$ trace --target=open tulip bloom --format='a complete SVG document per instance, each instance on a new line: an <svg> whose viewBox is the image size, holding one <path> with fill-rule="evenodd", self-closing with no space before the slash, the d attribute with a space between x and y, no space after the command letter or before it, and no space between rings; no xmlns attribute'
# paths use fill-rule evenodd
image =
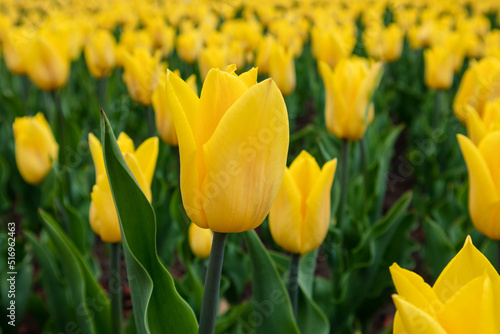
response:
<svg viewBox="0 0 500 334"><path fill-rule="evenodd" d="M235 233L252 230L260 225L268 214L277 195L284 177L289 140L288 118L285 102L277 85L270 78L257 84L257 68L252 69L238 76L234 65L228 67L227 71L212 69L208 72L199 98L182 79L168 71L166 83L168 105L172 113L178 139L181 168L181 195L186 212L193 222L201 228L209 228L215 232L206 279L200 323L200 332L213 334L214 328L225 238L226 233Z"/></svg>
<svg viewBox="0 0 500 334"><path fill-rule="evenodd" d="M421 277L410 271L400 268L396 263L389 268L398 294L392 296L397 309L394 321L394 334L407 334L426 333L445 334L449 333L464 334L476 333L487 334L493 334L500 333L500 318L498 314L500 307L500 277L494 268L487 259L472 243L471 238L467 237L465 244L458 254L452 259L442 272L432 287L425 283Z"/></svg>

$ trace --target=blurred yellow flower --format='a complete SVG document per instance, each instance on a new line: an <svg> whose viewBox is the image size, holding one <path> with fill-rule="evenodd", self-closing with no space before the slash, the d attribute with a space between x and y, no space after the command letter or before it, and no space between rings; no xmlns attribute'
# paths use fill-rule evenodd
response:
<svg viewBox="0 0 500 334"><path fill-rule="evenodd" d="M199 226L191 222L189 229L189 244L192 251L194 255L201 259L208 258L210 256L213 238L213 232L209 229L200 228Z"/></svg>
<svg viewBox="0 0 500 334"><path fill-rule="evenodd" d="M452 56L447 49L441 46L435 46L424 51L425 69L425 83L429 88L436 89L446 89L450 88L453 82L454 69L454 65Z"/></svg>
<svg viewBox="0 0 500 334"><path fill-rule="evenodd" d="M500 97L499 99L486 103L484 111L482 118L475 109L470 106L466 106L467 110L467 115L465 123L467 127L467 132L468 136L473 142L477 146L486 135L493 131L500 131Z"/></svg>
<svg viewBox="0 0 500 334"><path fill-rule="evenodd" d="M269 76L275 81L277 85L280 89L283 95L289 95L295 90L296 82L295 64L293 56L291 52L287 50L280 44L276 44L271 51L269 62Z"/></svg>
<svg viewBox="0 0 500 334"><path fill-rule="evenodd" d="M191 64L195 62L198 56L202 49L203 45L203 41L202 36L198 30L194 29L191 29L187 31L180 33L177 38L177 48L176 50L180 58L186 63Z"/></svg>
<svg viewBox="0 0 500 334"><path fill-rule="evenodd" d="M375 25L366 27L363 34L363 41L368 52L373 58L389 62L397 61L402 53L404 35L401 29L394 23L386 27L382 27Z"/></svg>
<svg viewBox="0 0 500 334"><path fill-rule="evenodd" d="M327 162L321 170L314 158L307 151L302 151L287 170L286 168L284 179L277 197L271 209L269 216L269 224L272 236L276 243L289 252L300 254L305 254L319 247L326 236L330 222L331 206L330 198L331 190L337 163L336 159Z"/></svg>
<svg viewBox="0 0 500 334"><path fill-rule="evenodd" d="M312 41L312 50L313 54L318 61L327 63L333 69L339 60L350 56L354 48L356 42L355 33L355 29L350 25L346 25L342 27L332 27L327 29L315 26L311 31Z"/></svg>
<svg viewBox="0 0 500 334"><path fill-rule="evenodd" d="M84 48L85 59L90 73L96 78L102 78L109 75L115 66L116 62L115 52L116 44L113 36L109 31L101 29L97 31L91 36L89 38Z"/></svg>
<svg viewBox="0 0 500 334"><path fill-rule="evenodd" d="M57 161L58 157L59 148L49 125L44 117L43 113L39 112L33 117L28 116L16 118L13 124L13 129L15 144L15 156L18 169L21 175L26 182L32 184L39 184L52 167L52 162Z"/></svg>
<svg viewBox="0 0 500 334"><path fill-rule="evenodd" d="M104 164L102 148L99 140L91 133L89 133L89 145L94 163L96 176L96 183L92 189L89 216L90 225L94 232L100 236L103 241L112 243L121 241L121 236L118 218ZM143 142L136 150L133 142L125 133L121 133L117 140L118 145L128 166L145 195L150 202L152 198L151 189L151 184L157 160L159 142L157 137L150 138Z"/></svg>

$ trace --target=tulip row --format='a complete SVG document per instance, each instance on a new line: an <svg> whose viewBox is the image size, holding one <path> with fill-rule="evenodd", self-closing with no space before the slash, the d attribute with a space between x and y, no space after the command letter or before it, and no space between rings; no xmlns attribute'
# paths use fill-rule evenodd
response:
<svg viewBox="0 0 500 334"><path fill-rule="evenodd" d="M9 144L0 149L1 219L15 220L25 233L18 246L23 249L19 278L25 293L19 297L19 315L51 315L36 320L50 331L121 332L127 318L127 333L347 332L381 329L373 323L393 290L387 269L391 263L414 267L415 242L421 246L417 254L419 272L437 280L431 289L419 276L394 264L389 269L398 295L393 295L394 309L382 314L387 328L393 324L394 333L499 333L500 325L494 311L499 304L500 278L488 260L500 260L493 240L499 240L497 163L494 152L500 142L500 6L495 2L364 1L283 3L282 1L249 3L168 2L166 4L112 1L106 4L73 1L71 4L5 2L0 13L0 103L6 108L0 139ZM31 286L39 281L47 297L41 297ZM98 131L98 109L107 112ZM125 261L128 281L120 274ZM130 295L134 308L123 307ZM110 124L121 134L115 140ZM481 252L472 245L471 235Z"/></svg>

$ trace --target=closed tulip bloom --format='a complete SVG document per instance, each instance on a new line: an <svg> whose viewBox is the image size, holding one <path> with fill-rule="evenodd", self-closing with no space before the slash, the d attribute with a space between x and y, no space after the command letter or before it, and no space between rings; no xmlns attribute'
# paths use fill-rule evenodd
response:
<svg viewBox="0 0 500 334"><path fill-rule="evenodd" d="M314 158L307 151L302 151L299 155L285 172L284 179L277 197L271 209L269 216L269 223L272 236L276 243L286 250L298 254L305 254L315 249L321 245L327 233L330 221L331 205L330 198L331 190L337 163L336 159L327 162L321 170Z"/></svg>
<svg viewBox="0 0 500 334"><path fill-rule="evenodd" d="M270 56L270 63L269 74L271 78L275 81L277 85L280 89L283 95L289 95L295 90L296 82L295 64L293 56L291 52L287 50L280 44L276 44L272 50Z"/></svg>
<svg viewBox="0 0 500 334"><path fill-rule="evenodd" d="M145 49L135 49L133 54L125 53L124 60L124 70L123 79L125 82L129 93L133 100L139 103L147 106L151 104L151 95L158 85L161 75L164 70L164 65L160 63L160 55L157 51L153 56Z"/></svg>
<svg viewBox="0 0 500 334"><path fill-rule="evenodd" d="M189 229L189 244L192 251L194 255L201 259L204 259L210 256L213 238L213 232L209 229L204 229L193 223L191 223Z"/></svg>
<svg viewBox="0 0 500 334"><path fill-rule="evenodd" d="M444 269L432 287L426 283L420 276L410 271L401 268L395 263L390 268L392 278L398 294L393 296L393 300L397 309L394 320L393 334L419 334L423 333L442 334L452 333L457 334L468 334L472 333L491 334L500 333L500 319L498 315L498 308L500 304L500 277L488 260L472 243L468 236L465 245Z"/></svg>
<svg viewBox="0 0 500 334"><path fill-rule="evenodd" d="M206 77L210 69L214 68L225 69L227 66L227 58L228 52L227 48L221 47L208 47L203 49L200 54L198 60L199 67L202 80L203 81Z"/></svg>
<svg viewBox="0 0 500 334"><path fill-rule="evenodd" d="M33 33L30 33L27 29L20 27L11 27L3 36L3 56L4 56L6 65L10 72L20 75L27 73L26 56L26 50L32 37Z"/></svg>
<svg viewBox="0 0 500 334"><path fill-rule="evenodd" d="M102 29L94 33L89 39L84 49L85 59L89 70L92 76L96 78L102 78L106 76L109 76L116 64L115 50L116 44L114 37L109 31Z"/></svg>
<svg viewBox="0 0 500 334"><path fill-rule="evenodd" d="M370 101L374 89L378 86L381 68L381 63L370 64L366 59L352 57L348 59L341 59L333 71L325 62L320 62L319 67L320 71L325 87L326 93L325 116L327 129L332 133L339 138L356 141L362 138L368 125L372 122L374 113L373 105Z"/></svg>
<svg viewBox="0 0 500 334"><path fill-rule="evenodd" d="M468 137L471 139L476 146L479 144L486 135L494 131L500 131L500 98L491 102L487 102L485 108L482 118L474 108L467 106L468 114L467 112L466 124Z"/></svg>
<svg viewBox="0 0 500 334"><path fill-rule="evenodd" d="M191 64L195 62L198 56L202 49L203 45L203 40L201 34L197 29L191 29L187 31L180 34L177 39L177 51L180 58L186 63Z"/></svg>
<svg viewBox="0 0 500 334"><path fill-rule="evenodd" d="M33 117L26 116L20 118L16 118L13 124L13 129L15 144L15 156L18 169L21 175L26 182L32 184L39 184L52 167L52 162L57 161L59 148L48 123L44 117L43 113L39 112Z"/></svg>
<svg viewBox="0 0 500 334"><path fill-rule="evenodd" d="M441 46L435 46L424 51L425 69L425 82L428 87L434 89L446 89L450 88L453 82L454 66L452 55L450 54L448 50Z"/></svg>
<svg viewBox="0 0 500 334"><path fill-rule="evenodd" d="M500 208L500 180L498 156L497 152L500 144L500 131L495 131L486 135L477 146L465 136L457 135L462 153L466 162L469 175L469 212L474 226L483 234L493 239L500 240L500 218L497 213Z"/></svg>
<svg viewBox="0 0 500 334"><path fill-rule="evenodd" d="M258 47L256 59L255 63L259 70L260 74L268 74L270 69L270 62L272 50L274 49L277 42L273 36L268 34L262 39Z"/></svg>
<svg viewBox="0 0 500 334"><path fill-rule="evenodd" d="M453 105L453 109L456 116L464 123L467 116L467 104L473 108L482 116L486 102L500 98L500 59L489 57L473 63L465 72L454 100Z"/></svg>
<svg viewBox="0 0 500 334"><path fill-rule="evenodd" d="M366 47L370 55L375 58L388 62L393 62L399 59L402 51L404 34L397 24L390 24L387 28L382 28L375 24L371 27L369 27L364 31L363 38Z"/></svg>
<svg viewBox="0 0 500 334"><path fill-rule="evenodd" d="M335 67L339 60L350 56L354 48L356 42L355 33L355 28L350 25L346 25L343 27L334 27L327 29L319 27L314 27L311 32L312 36L312 50L315 57L319 62L326 62L331 68Z"/></svg>
<svg viewBox="0 0 500 334"><path fill-rule="evenodd" d="M167 96L166 83L168 75L173 74L180 77L179 71L175 69L174 73L168 71L167 75L163 74L157 87L153 93L152 98L152 103L155 114L156 126L161 139L170 145L177 146L178 144L177 136L171 112L168 105ZM195 94L197 94L196 78L193 73L186 81Z"/></svg>
<svg viewBox="0 0 500 334"><path fill-rule="evenodd" d="M48 33L38 33L30 43L26 56L26 65L29 78L40 88L44 90L54 90L61 87L66 84L69 76L70 66L70 61L67 47L64 42L63 36L57 36L46 32Z"/></svg>
<svg viewBox="0 0 500 334"><path fill-rule="evenodd" d="M89 135L89 144L96 172L96 183L92 189L89 216L90 225L94 232L100 236L103 241L112 243L121 241L121 236L118 218L104 164L102 148L100 142L91 132ZM141 144L136 150L133 142L125 133L121 133L117 140L118 145L128 166L146 197L151 202L152 197L151 190L151 184L156 164L158 153L158 137L153 137L148 139Z"/></svg>
<svg viewBox="0 0 500 334"><path fill-rule="evenodd" d="M280 188L285 170L289 139L288 118L285 104L279 89L270 78L257 84L257 69L255 68L238 76L234 72L236 66L230 66L226 72L216 69L210 70L206 78L199 98L183 80L174 75L168 75L167 85L168 103L173 116L178 137L181 163L181 192L184 206L188 215L194 223L203 228L210 228L213 232L236 233L254 229L261 224L268 213Z"/></svg>

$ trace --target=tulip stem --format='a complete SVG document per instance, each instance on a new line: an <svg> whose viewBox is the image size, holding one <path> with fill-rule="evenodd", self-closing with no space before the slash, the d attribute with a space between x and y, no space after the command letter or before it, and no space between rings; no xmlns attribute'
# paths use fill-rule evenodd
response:
<svg viewBox="0 0 500 334"><path fill-rule="evenodd" d="M205 282L199 328L199 334L213 334L215 331L215 327L218 304L218 299L224 251L225 241L227 234L225 233L214 232L213 240Z"/></svg>
<svg viewBox="0 0 500 334"><path fill-rule="evenodd" d="M99 78L97 84L98 96L100 105L100 109L108 110L107 109L107 97L108 81L108 77L104 77L100 79Z"/></svg>
<svg viewBox="0 0 500 334"><path fill-rule="evenodd" d="M345 229L345 220L348 190L348 183L349 173L348 169L349 165L349 143L347 139L342 139L341 158L341 194L339 211L338 222L338 226L343 232Z"/></svg>
<svg viewBox="0 0 500 334"><path fill-rule="evenodd" d="M111 243L110 265L108 289L109 289L111 298L111 302L112 322L113 333L122 333L122 296L121 285L120 250L120 243Z"/></svg>
<svg viewBox="0 0 500 334"><path fill-rule="evenodd" d="M291 302L293 313L295 318L297 318L298 300L298 288L299 266L300 254L294 252L291 256L289 273L288 286L288 291Z"/></svg>

